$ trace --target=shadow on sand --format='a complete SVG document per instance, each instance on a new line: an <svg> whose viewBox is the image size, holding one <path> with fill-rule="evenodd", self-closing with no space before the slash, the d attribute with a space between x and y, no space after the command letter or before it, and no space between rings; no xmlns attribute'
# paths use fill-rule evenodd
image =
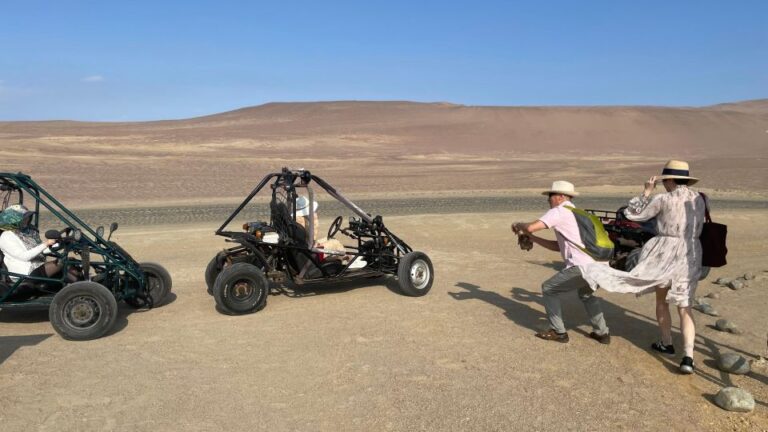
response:
<svg viewBox="0 0 768 432"><path fill-rule="evenodd" d="M517 287L512 288L508 297L468 282L458 282L454 286L465 291L447 292L453 299L461 301L474 299L486 302L503 310L506 317L517 324L533 331L537 331L547 327L546 315L542 312L543 304L540 293ZM606 321L614 338L623 338L646 352L654 358L670 373L678 373L679 354L676 358L667 358L653 354L648 348L658 337L659 332L655 318L626 309L603 298L601 304ZM741 354L748 358L757 358L757 355L697 334L696 341L696 350L699 361L711 367L712 371L696 368L696 375L721 387L734 385L729 374L718 370L713 359L719 358L721 352L729 351ZM584 307L574 291L561 296L566 326L586 337L588 333L573 326L588 322ZM768 384L768 377L754 371L747 376L763 384ZM676 347L680 347L682 338L677 327L672 329ZM755 401L759 404L768 406L765 401ZM538 304L538 308L530 307L531 303ZM715 395L703 395L712 400Z"/></svg>
<svg viewBox="0 0 768 432"><path fill-rule="evenodd" d="M39 323L49 321L49 310L45 308L38 309L18 310L3 310L0 314L0 323L4 322L15 323ZM135 309L120 301L118 304L117 316L113 326L103 337L108 337L118 333L127 327L128 323L128 317L133 314L139 314L152 310L150 309ZM177 298L176 293L170 293L158 307L165 307L176 300ZM4 360L3 356L5 345L0 345L0 363ZM0 344L5 343L5 337L0 337ZM52 335L47 334L46 338Z"/></svg>
<svg viewBox="0 0 768 432"><path fill-rule="evenodd" d="M357 289L367 288L377 286L383 286L394 293L398 294L402 294L399 288L397 279L386 275L375 275L367 278L336 282L317 283L304 285L297 285L288 283L282 286L272 288L270 294L273 295L283 295L294 298L309 297L330 294L341 293Z"/></svg>
<svg viewBox="0 0 768 432"><path fill-rule="evenodd" d="M18 349L25 346L35 346L53 335L51 332L46 334L14 336L0 336L0 365L11 356Z"/></svg>

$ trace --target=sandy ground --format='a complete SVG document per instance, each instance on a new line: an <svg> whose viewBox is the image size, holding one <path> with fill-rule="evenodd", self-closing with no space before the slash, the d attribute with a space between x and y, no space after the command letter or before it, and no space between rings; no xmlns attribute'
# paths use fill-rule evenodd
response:
<svg viewBox="0 0 768 432"><path fill-rule="evenodd" d="M389 227L413 246L430 254L437 277L433 289L426 297L410 298L396 294L392 280L352 285L300 297L270 296L266 309L253 315L232 317L218 314L202 280L205 263L226 243L213 235L214 223L120 229L115 238L140 260L161 262L173 273L175 299L164 307L144 312L123 310L114 333L99 340L77 343L64 341L50 329L46 313L0 313L0 422L3 431L88 431L349 430L464 430L602 430L768 430L768 372L763 368L745 376L729 376L714 369L713 355L730 350L755 358L766 355L768 268L765 263L768 217L764 210L735 210L718 213L718 219L729 225L730 265L716 270L700 285L699 294L721 292L714 306L746 331L743 335L723 334L711 328L716 318L697 314L697 374L687 377L675 373L678 360L655 357L646 347L657 337L652 298L600 293L614 342L606 347L584 336L589 330L583 309L575 296L566 299L565 309L572 340L568 345L536 340L532 333L545 324L539 285L554 272L558 255L537 248L528 253L518 250L507 228L512 221L533 219L539 212L386 217ZM727 413L713 404L713 395L724 385L738 385L752 392L758 404L751 414ZM749 270L759 275L749 288L734 292L710 283L719 276L737 276Z"/></svg>

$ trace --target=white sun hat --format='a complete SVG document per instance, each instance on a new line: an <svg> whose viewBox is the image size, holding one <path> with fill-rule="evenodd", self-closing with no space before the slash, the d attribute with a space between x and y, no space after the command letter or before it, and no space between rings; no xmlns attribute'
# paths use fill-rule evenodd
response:
<svg viewBox="0 0 768 432"><path fill-rule="evenodd" d="M684 161L674 160L669 160L663 168L662 174L656 178L657 183L667 179L685 179L689 180L688 185L693 185L700 179L689 176L689 163Z"/></svg>
<svg viewBox="0 0 768 432"><path fill-rule="evenodd" d="M566 195L572 197L578 196L580 194L575 191L575 187L572 183L565 181L554 181L550 189L546 191L542 192L542 195L548 195L553 193Z"/></svg>
<svg viewBox="0 0 768 432"><path fill-rule="evenodd" d="M309 201L307 197L303 196L299 196L296 200L296 216L302 216L306 217L310 215L309 207ZM316 211L318 207L318 202L313 200L313 211Z"/></svg>

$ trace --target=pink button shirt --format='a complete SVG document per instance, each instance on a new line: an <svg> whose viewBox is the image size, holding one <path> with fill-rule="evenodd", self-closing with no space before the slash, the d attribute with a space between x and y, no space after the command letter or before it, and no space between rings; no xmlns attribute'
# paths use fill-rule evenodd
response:
<svg viewBox="0 0 768 432"><path fill-rule="evenodd" d="M547 227L554 230L561 254L566 268L595 262L595 260L576 246L583 247L584 245L581 239L579 229L574 214L569 210L563 207L568 206L575 207L570 201L566 201L558 206L547 211L539 220L543 222ZM577 243L575 245L570 242Z"/></svg>

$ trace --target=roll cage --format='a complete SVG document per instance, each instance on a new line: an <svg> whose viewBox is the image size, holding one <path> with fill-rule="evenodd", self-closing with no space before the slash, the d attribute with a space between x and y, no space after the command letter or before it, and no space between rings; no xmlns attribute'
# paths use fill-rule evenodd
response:
<svg viewBox="0 0 768 432"><path fill-rule="evenodd" d="M151 299L147 294L144 274L135 260L117 244L103 237L103 227L94 230L32 179L29 175L21 173L0 173L0 196L2 200L0 211L4 210L11 204L12 196L17 195L16 203L25 205L25 197L34 201L34 215L28 226L39 233L40 213L41 208L48 210L52 217L64 224L69 231L69 235L60 239L61 247L53 255L63 262L64 269L60 278L53 278L20 274L11 272L0 262L0 283L6 284L8 289L0 297L0 304L4 303L16 293L20 286L32 284L42 289L44 293L53 294L57 291L53 287L66 285L65 279L69 268L78 266L86 280L91 280L90 268L94 270L95 275L93 279L108 288L115 296L117 300L128 298L140 298L151 303ZM113 222L110 233L117 228L117 224ZM80 255L80 259L73 258L70 254Z"/></svg>

